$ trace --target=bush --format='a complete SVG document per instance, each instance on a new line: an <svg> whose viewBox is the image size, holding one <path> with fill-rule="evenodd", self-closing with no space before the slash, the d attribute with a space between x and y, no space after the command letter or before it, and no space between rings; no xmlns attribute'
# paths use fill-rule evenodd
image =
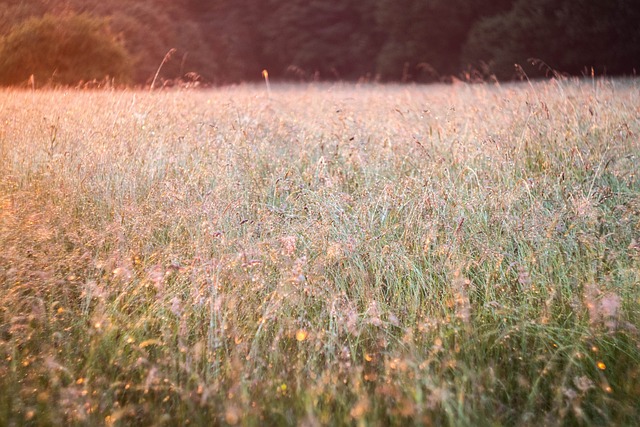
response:
<svg viewBox="0 0 640 427"><path fill-rule="evenodd" d="M130 58L128 53L109 31L106 20L93 17L87 14L60 16L46 15L40 18L31 18L18 25L0 41L0 85L15 85L26 81L33 74L36 82L45 82L51 84L71 85L81 81L100 80L108 76L120 82L128 81L131 74Z"/></svg>

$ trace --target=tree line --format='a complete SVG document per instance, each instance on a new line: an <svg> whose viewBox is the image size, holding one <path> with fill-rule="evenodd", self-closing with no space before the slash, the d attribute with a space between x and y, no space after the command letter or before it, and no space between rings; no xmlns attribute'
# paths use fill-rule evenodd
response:
<svg viewBox="0 0 640 427"><path fill-rule="evenodd" d="M514 79L525 74L530 77L561 73L576 75L594 73L600 75L635 74L640 64L640 2L632 0L209 0L6 0L0 2L0 84L23 84L29 80L52 84L68 84L110 77L123 84L148 85L157 74L162 81L197 80L214 85L261 79L261 69L268 69L272 78L283 80L360 80L426 82L450 79Z"/></svg>

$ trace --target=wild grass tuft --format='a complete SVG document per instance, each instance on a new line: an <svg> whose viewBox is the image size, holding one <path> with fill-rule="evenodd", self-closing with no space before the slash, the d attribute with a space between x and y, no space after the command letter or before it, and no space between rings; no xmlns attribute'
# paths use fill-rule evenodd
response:
<svg viewBox="0 0 640 427"><path fill-rule="evenodd" d="M564 80L526 85L430 87L273 86L267 101L260 87L239 87L206 92L1 92L0 97L0 417L6 425L242 424L523 425L633 425L640 415L640 266L639 93L636 81L604 80L594 82Z"/></svg>

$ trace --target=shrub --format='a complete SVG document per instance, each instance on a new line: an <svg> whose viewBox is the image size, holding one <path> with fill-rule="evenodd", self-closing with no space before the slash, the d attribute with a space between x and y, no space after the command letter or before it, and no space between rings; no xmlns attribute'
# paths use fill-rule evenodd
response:
<svg viewBox="0 0 640 427"><path fill-rule="evenodd" d="M130 56L124 48L109 31L106 20L93 17L87 14L63 16L46 15L40 18L31 18L16 26L0 43L0 84L7 85L19 84L34 75L36 82L45 82L53 84L69 85L83 81L112 77L121 82L127 81L131 75Z"/></svg>

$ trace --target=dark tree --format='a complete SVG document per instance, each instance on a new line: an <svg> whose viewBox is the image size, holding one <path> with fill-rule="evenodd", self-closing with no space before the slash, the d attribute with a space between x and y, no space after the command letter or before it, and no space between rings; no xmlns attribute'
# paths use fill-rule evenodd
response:
<svg viewBox="0 0 640 427"><path fill-rule="evenodd" d="M387 38L378 55L378 70L384 79L399 80L432 80L460 72L460 55L470 29L477 20L485 16L490 16L510 8L513 0L386 0L378 1L376 13L381 31L385 32Z"/></svg>
<svg viewBox="0 0 640 427"><path fill-rule="evenodd" d="M270 0L264 28L264 56L266 64L280 75L293 78L302 77L310 78L314 76L324 79L357 79L373 72L377 50L378 35L375 24L374 11L371 1L353 0L346 0L339 2L328 2L320 0Z"/></svg>
<svg viewBox="0 0 640 427"><path fill-rule="evenodd" d="M592 67L596 73L629 74L640 66L640 3L628 0L612 0L605 2L596 2L589 0L519 0L511 11L502 15L486 18L476 24L470 34L462 55L464 61L472 64L487 63L491 71L501 78L510 78L515 76L514 64L521 66L529 76L541 76L556 73L580 74L591 72Z"/></svg>
<svg viewBox="0 0 640 427"><path fill-rule="evenodd" d="M175 53L162 67L160 79L174 79L197 73L206 82L221 84L261 79L261 69L268 69L273 79L333 79L356 80L364 77L423 82L442 80L450 76L495 75L502 79L517 77L513 64L521 64L529 76L541 76L553 70L579 75L592 69L599 74L633 73L640 65L640 1L630 0L339 0L84 0L6 0L0 2L0 34L6 41L10 32L29 18L41 18L46 14L62 19L66 16L83 14L105 20L118 44L126 49L131 59L132 81L138 84L148 84L168 51L175 49ZM529 58L540 59L533 66Z"/></svg>

